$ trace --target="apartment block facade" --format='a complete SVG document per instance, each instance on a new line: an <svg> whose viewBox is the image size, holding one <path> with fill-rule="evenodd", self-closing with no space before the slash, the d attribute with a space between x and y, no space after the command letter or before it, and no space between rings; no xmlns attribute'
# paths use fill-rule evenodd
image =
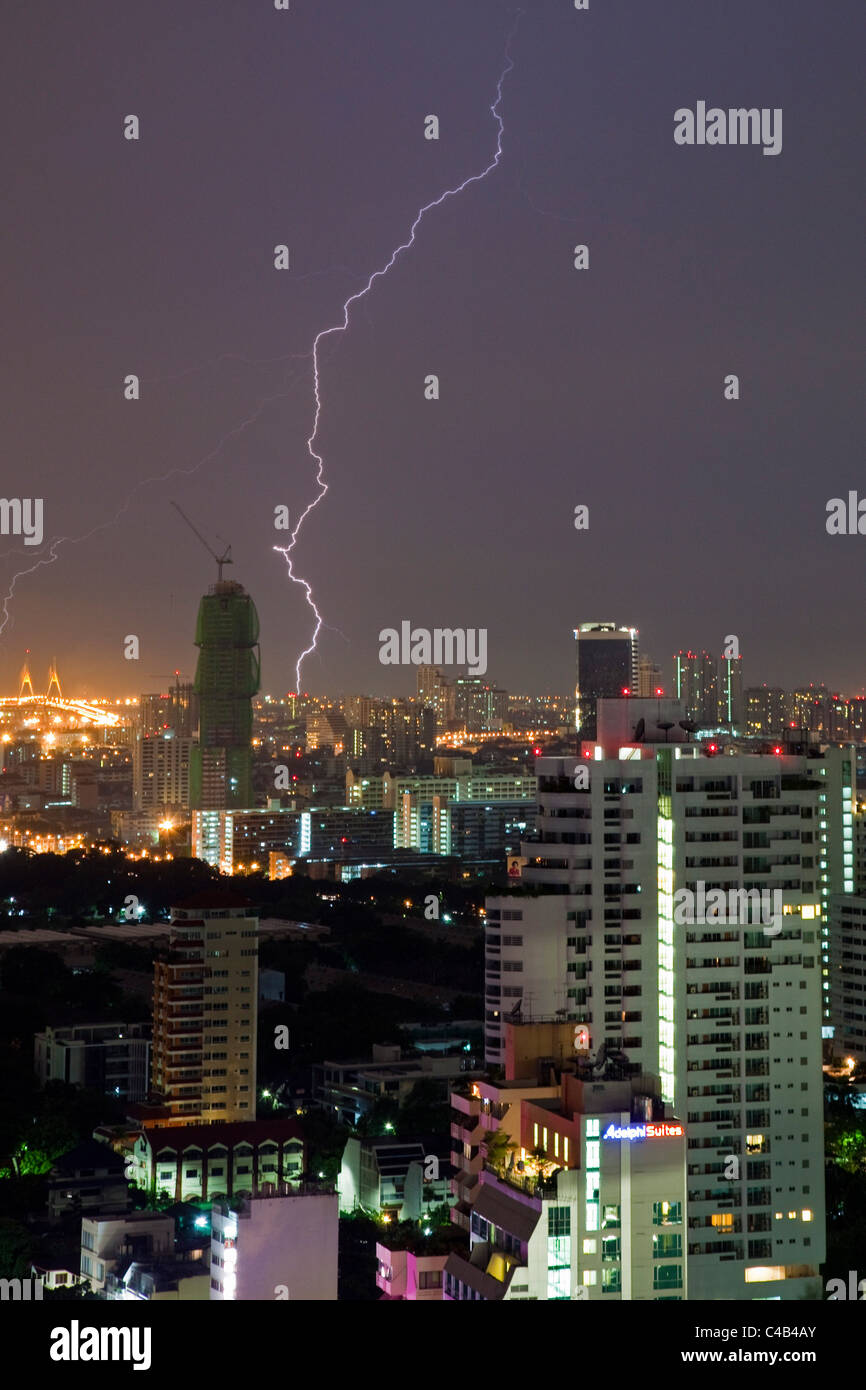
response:
<svg viewBox="0 0 866 1390"><path fill-rule="evenodd" d="M152 1059L152 1095L170 1113L169 1124L211 1123L251 1120L255 1117L256 1041L258 1001L258 921L241 907L228 907L204 893L172 912L171 934L155 965Z"/></svg>
<svg viewBox="0 0 866 1390"><path fill-rule="evenodd" d="M833 898L831 908L831 1020L835 1052L866 1062L866 896L862 891L855 894L838 895Z"/></svg>
<svg viewBox="0 0 866 1390"><path fill-rule="evenodd" d="M215 1201L212 1208L211 1299L219 1301L336 1301L338 1281L338 1199L334 1192L314 1189L247 1198L242 1201Z"/></svg>
<svg viewBox="0 0 866 1390"><path fill-rule="evenodd" d="M53 1079L98 1090L131 1102L142 1101L147 1093L149 1073L150 1025L142 1022L126 1023L110 1023L48 1027L34 1036L34 1068L41 1086Z"/></svg>
<svg viewBox="0 0 866 1390"><path fill-rule="evenodd" d="M812 1297L824 1251L821 1029L829 1011L829 906L832 891L853 889L851 750L827 749L822 757L755 755L711 757L689 743L662 745L634 741L627 746L584 745L581 758L540 758L537 839L527 843L521 893L486 900L486 1059L503 1064L506 1020L557 1016L587 1027L592 1048L618 1049L641 1070L661 1076L663 1098L684 1122L688 1139L690 1299ZM703 891L762 890L781 908L779 921L682 920L680 889L697 895Z"/></svg>

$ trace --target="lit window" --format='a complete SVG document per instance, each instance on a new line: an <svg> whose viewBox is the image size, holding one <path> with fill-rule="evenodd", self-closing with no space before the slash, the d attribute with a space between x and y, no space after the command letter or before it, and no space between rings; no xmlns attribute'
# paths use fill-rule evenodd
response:
<svg viewBox="0 0 866 1390"><path fill-rule="evenodd" d="M733 1215L726 1213L717 1213L712 1215L711 1220L712 1226L720 1229L729 1230L733 1228Z"/></svg>
<svg viewBox="0 0 866 1390"><path fill-rule="evenodd" d="M582 1273L582 1283L588 1286L597 1284L597 1271L593 1270L584 1270Z"/></svg>
<svg viewBox="0 0 866 1390"><path fill-rule="evenodd" d="M586 1135L588 1138L593 1137L598 1137L600 1134L600 1121L596 1119L588 1119L586 1123Z"/></svg>
<svg viewBox="0 0 866 1390"><path fill-rule="evenodd" d="M774 1266L772 1267L757 1267L747 1268L744 1275L745 1283L779 1281L785 1278L785 1266Z"/></svg>
<svg viewBox="0 0 866 1390"><path fill-rule="evenodd" d="M813 1220L813 1212L809 1209L803 1209L801 1213L802 1220L806 1222Z"/></svg>
<svg viewBox="0 0 866 1390"><path fill-rule="evenodd" d="M586 1255L595 1255L597 1252L597 1241L594 1239L584 1239L583 1244L583 1253Z"/></svg>

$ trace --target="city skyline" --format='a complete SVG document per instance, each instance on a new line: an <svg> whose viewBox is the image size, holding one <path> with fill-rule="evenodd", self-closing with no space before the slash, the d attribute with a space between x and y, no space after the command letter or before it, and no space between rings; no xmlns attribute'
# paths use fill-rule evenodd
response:
<svg viewBox="0 0 866 1390"><path fill-rule="evenodd" d="M0 528L0 1302L44 1303L50 1359L211 1370L213 1341L179 1337L175 1319L209 1333L217 1302L253 1305L217 1344L218 1378L294 1357L263 1338L306 1302L350 1303L568 1301L592 1366L622 1378L604 1323L616 1317L660 1362L844 1363L858 1333L816 1305L866 1298L866 663L857 639L866 527L855 427L862 401L862 0L731 0L725 5L594 0L95 0L49 7L17 0L4 23L0 117L5 115L3 465Z"/></svg>
<svg viewBox="0 0 866 1390"><path fill-rule="evenodd" d="M132 671L130 680L123 686L116 684L109 689L91 680L69 681L66 677L67 666L64 657L42 661L28 649L14 665L0 663L0 687L10 697L20 689L22 672L26 661L35 693L40 695L47 691L52 670L60 677L64 695L79 699L137 700L144 693L169 692L177 679L191 681L196 670L193 639L189 644L194 653L186 666L176 666L161 674L161 679L148 679L148 673ZM306 686L301 692L268 684L264 675L257 700L285 698L299 693L312 698L342 700L362 693L376 699L407 698L416 695L416 666L384 668L377 688L348 684L340 687ZM828 680L819 672L814 678L785 683L762 678L751 679L752 665L748 653L743 653L744 689L777 688L792 692L815 688L843 698L866 698L866 683L855 689ZM573 642L567 632L564 639L566 651L571 658L568 675L559 686L543 686L525 677L512 684L503 680L497 670L491 669L483 678L485 684L503 689L513 696L558 696L571 700L574 694ZM681 645L665 656L641 644L641 655L650 657L660 665L665 696L674 695L672 670L676 656L688 649ZM448 681L466 676L466 667L441 668ZM690 651L699 653L708 649L698 642ZM710 652L719 661L723 654ZM263 665L267 662L266 650Z"/></svg>

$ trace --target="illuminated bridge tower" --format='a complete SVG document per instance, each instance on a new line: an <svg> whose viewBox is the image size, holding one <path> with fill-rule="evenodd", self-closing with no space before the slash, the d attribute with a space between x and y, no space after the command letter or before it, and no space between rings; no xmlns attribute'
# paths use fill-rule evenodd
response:
<svg viewBox="0 0 866 1390"><path fill-rule="evenodd" d="M190 793L192 809L219 810L250 807L253 803L252 778L252 698L260 688L259 621L253 601L238 582L219 580L200 601L195 641L200 649L194 687L200 701L200 733L198 746L192 750L190 773Z"/></svg>

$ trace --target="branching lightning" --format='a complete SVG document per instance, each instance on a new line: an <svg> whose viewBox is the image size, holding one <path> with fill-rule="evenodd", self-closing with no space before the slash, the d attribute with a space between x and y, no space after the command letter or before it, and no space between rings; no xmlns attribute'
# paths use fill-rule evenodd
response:
<svg viewBox="0 0 866 1390"><path fill-rule="evenodd" d="M139 481L127 495L108 519L95 525L83 535L54 537L45 548L47 554L37 556L33 564L16 572L10 577L6 591L0 600L0 636L4 631L10 619L9 607L19 580L41 568L57 561L61 546L77 545L114 526L129 509L136 496L145 488L178 476L191 476L218 455L227 442L256 422L264 409L275 400L284 398L290 386L286 386L280 391L261 399L247 417L224 434L209 452L188 468L177 467ZM5 555L23 553L17 549Z"/></svg>
<svg viewBox="0 0 866 1390"><path fill-rule="evenodd" d="M316 650L317 639L324 621L315 600L310 581L295 573L292 555L307 517L322 501L329 489L324 479L324 461L316 446L322 410L319 351L321 343L330 336L343 333L348 329L351 309L354 304L366 297L377 280L387 275L401 254L414 246L416 231L426 214L462 192L472 184L483 180L497 168L501 160L504 125L499 109L504 81L514 66L509 51L523 10L518 10L506 43L504 67L497 82L496 97L489 109L497 124L498 132L494 157L484 170L468 177L458 185L445 191L419 210L410 228L408 239L394 250L385 265L372 273L364 286L345 301L342 311L342 321L319 332L314 341L312 351L314 396L315 406L312 431L307 441L307 450L316 467L317 494L302 512L291 533L288 545L273 547L285 556L290 580L304 589L305 599L314 616L315 622L310 645L301 652L296 663L296 692L301 692L301 667L306 657Z"/></svg>
<svg viewBox="0 0 866 1390"><path fill-rule="evenodd" d="M290 580L301 587L316 621L311 642L296 661L296 690L301 688L301 664L315 650L319 633L325 624L314 598L310 582L294 572L292 553L307 517L320 503L329 489L324 479L324 460L315 447L319 431L322 406L320 386L320 346L327 337L347 331L352 306L367 296L376 281L388 273L401 254L413 246L417 229L426 214L475 183L483 180L498 167L501 159L504 124L499 111L504 81L514 66L509 50L523 12L519 8L505 46L505 64L496 86L496 98L489 108L497 124L497 141L494 157L486 167L420 208L411 226L407 240L395 249L385 265L371 274L364 286L344 302L341 322L323 330L316 336L311 352L292 353L267 361L276 362L312 358L315 407L312 430L307 442L307 450L316 467L317 494L300 515L287 546L274 548L285 556ZM142 490L175 477L191 477L219 454L227 443L255 423L269 404L286 396L288 392L300 379L299 375L280 390L262 398L242 421L225 432L210 450L189 467L176 467L140 480L117 506L112 515L79 536L55 536L33 558L33 563L10 576L5 593L0 596L0 636L11 620L10 607L19 580L58 560L61 548L81 544L115 525L127 511ZM234 353L222 353L214 361L218 362L234 360L251 365L264 365ZM170 377L157 379L154 384L179 379L214 363L184 369ZM338 271L351 273L348 267L338 266L297 278L305 279ZM0 557L24 552L13 550Z"/></svg>

